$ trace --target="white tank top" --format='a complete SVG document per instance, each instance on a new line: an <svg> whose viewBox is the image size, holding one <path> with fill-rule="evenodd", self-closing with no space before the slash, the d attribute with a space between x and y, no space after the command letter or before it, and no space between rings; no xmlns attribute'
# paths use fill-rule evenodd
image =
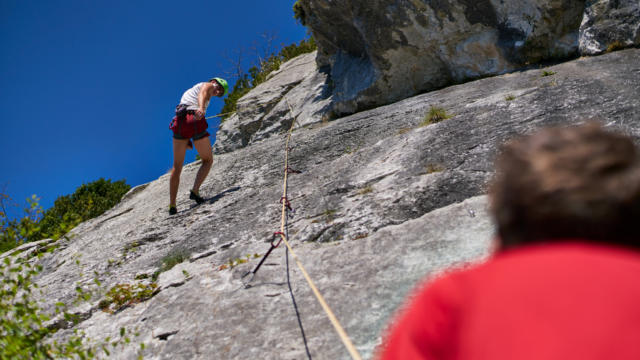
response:
<svg viewBox="0 0 640 360"><path fill-rule="evenodd" d="M198 110L199 108L198 99L200 91L205 82L201 82L184 92L180 101L180 104L188 105L187 110ZM205 113L209 104L208 100L204 105Z"/></svg>

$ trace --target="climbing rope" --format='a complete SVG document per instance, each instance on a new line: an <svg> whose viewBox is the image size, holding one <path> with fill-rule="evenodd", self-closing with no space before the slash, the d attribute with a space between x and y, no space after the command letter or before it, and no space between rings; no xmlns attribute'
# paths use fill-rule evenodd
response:
<svg viewBox="0 0 640 360"><path fill-rule="evenodd" d="M217 117L221 117L235 113L235 111L231 112L223 113L219 114L210 116L204 118L208 120L209 119Z"/></svg>
<svg viewBox="0 0 640 360"><path fill-rule="evenodd" d="M271 243L271 247L265 255L260 263L253 272L254 275L272 250L279 246L283 241L304 277L335 329L353 359L358 360L362 359L349 337L317 288L290 245L286 233L286 222L288 214L287 212L292 210L291 204L287 196L288 184L288 175L294 173L299 173L299 171L292 170L289 166L289 153L292 149L289 144L294 126L297 118L293 116L293 111L291 106L287 100L288 107L293 120L287 136L285 148L285 160L284 171L283 194L279 202L282 204L281 227L279 232L274 233ZM280 242L274 245L274 241L277 236L281 238Z"/></svg>
<svg viewBox="0 0 640 360"><path fill-rule="evenodd" d="M206 117L204 118L208 120L209 119L217 117L221 117L232 114L236 113L236 111L230 111L232 112L223 113ZM262 107L268 107L273 104L280 101L279 97L268 102L261 104ZM294 121L295 123L295 118Z"/></svg>

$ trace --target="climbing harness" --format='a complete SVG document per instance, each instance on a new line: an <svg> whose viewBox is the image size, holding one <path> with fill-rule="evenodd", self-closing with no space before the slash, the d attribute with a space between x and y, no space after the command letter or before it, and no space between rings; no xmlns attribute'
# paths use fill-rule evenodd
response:
<svg viewBox="0 0 640 360"><path fill-rule="evenodd" d="M286 139L284 173L283 194L280 200L282 205L281 228L279 232L275 232L271 240L271 246L260 262L253 271L243 275L243 278L252 273L254 276L271 252L283 242L297 264L309 286L337 332L347 350L353 359L358 360L362 359L346 332L341 325L321 294L313 282L290 245L286 233L286 222L289 211L293 211L291 204L287 197L288 181L288 175L301 172L293 170L288 166L289 157L289 153L292 147L289 147L291 136L297 118L294 117ZM293 111L288 101L287 102L291 116L293 116ZM274 243L277 236L281 237L279 242ZM287 265L288 263L288 253L287 255Z"/></svg>

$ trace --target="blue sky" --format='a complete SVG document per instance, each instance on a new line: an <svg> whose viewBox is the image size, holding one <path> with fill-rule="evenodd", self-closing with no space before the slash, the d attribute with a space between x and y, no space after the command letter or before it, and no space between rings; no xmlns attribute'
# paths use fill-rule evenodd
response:
<svg viewBox="0 0 640 360"><path fill-rule="evenodd" d="M226 77L233 85L233 60L242 49L245 71L266 47L265 34L275 39L273 47L299 41L307 36L305 28L295 22L292 10L294 0L225 2L218 1L60 0L0 0L0 106L2 110L0 138L2 161L0 188L21 205L33 194L39 195L43 208L49 208L58 196L72 193L78 186L102 178L117 180L124 179L133 186L155 180L170 169L172 160L171 135L168 125L182 93L195 83L216 76ZM212 99L207 116L217 114L223 105L222 99ZM219 123L210 120L210 133L215 134ZM194 161L195 151L188 151L186 162Z"/></svg>

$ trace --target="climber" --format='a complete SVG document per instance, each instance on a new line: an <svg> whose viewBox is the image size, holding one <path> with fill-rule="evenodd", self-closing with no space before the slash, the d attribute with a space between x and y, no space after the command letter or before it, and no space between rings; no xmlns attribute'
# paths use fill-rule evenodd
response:
<svg viewBox="0 0 640 360"><path fill-rule="evenodd" d="M381 359L552 359L640 359L640 281L640 161L640 153L630 137L605 130L598 124L590 123L574 127L550 128L505 144L498 154L495 174L489 193L491 211L497 230L497 251L486 262L447 273L419 288L393 325L381 348Z"/></svg>
<svg viewBox="0 0 640 360"><path fill-rule="evenodd" d="M206 111L212 96L221 97L228 93L228 85L225 80L217 77L211 79L207 82L201 82L184 92L179 104L176 108L175 116L171 123L170 128L173 132L173 166L170 177L170 197L169 214L173 215L177 213L176 201L182 167L187 148L195 148L202 161L189 196L190 199L195 200L198 205L205 201L199 194L199 189L209 172L213 163L212 147L209 139L208 124L205 118Z"/></svg>

